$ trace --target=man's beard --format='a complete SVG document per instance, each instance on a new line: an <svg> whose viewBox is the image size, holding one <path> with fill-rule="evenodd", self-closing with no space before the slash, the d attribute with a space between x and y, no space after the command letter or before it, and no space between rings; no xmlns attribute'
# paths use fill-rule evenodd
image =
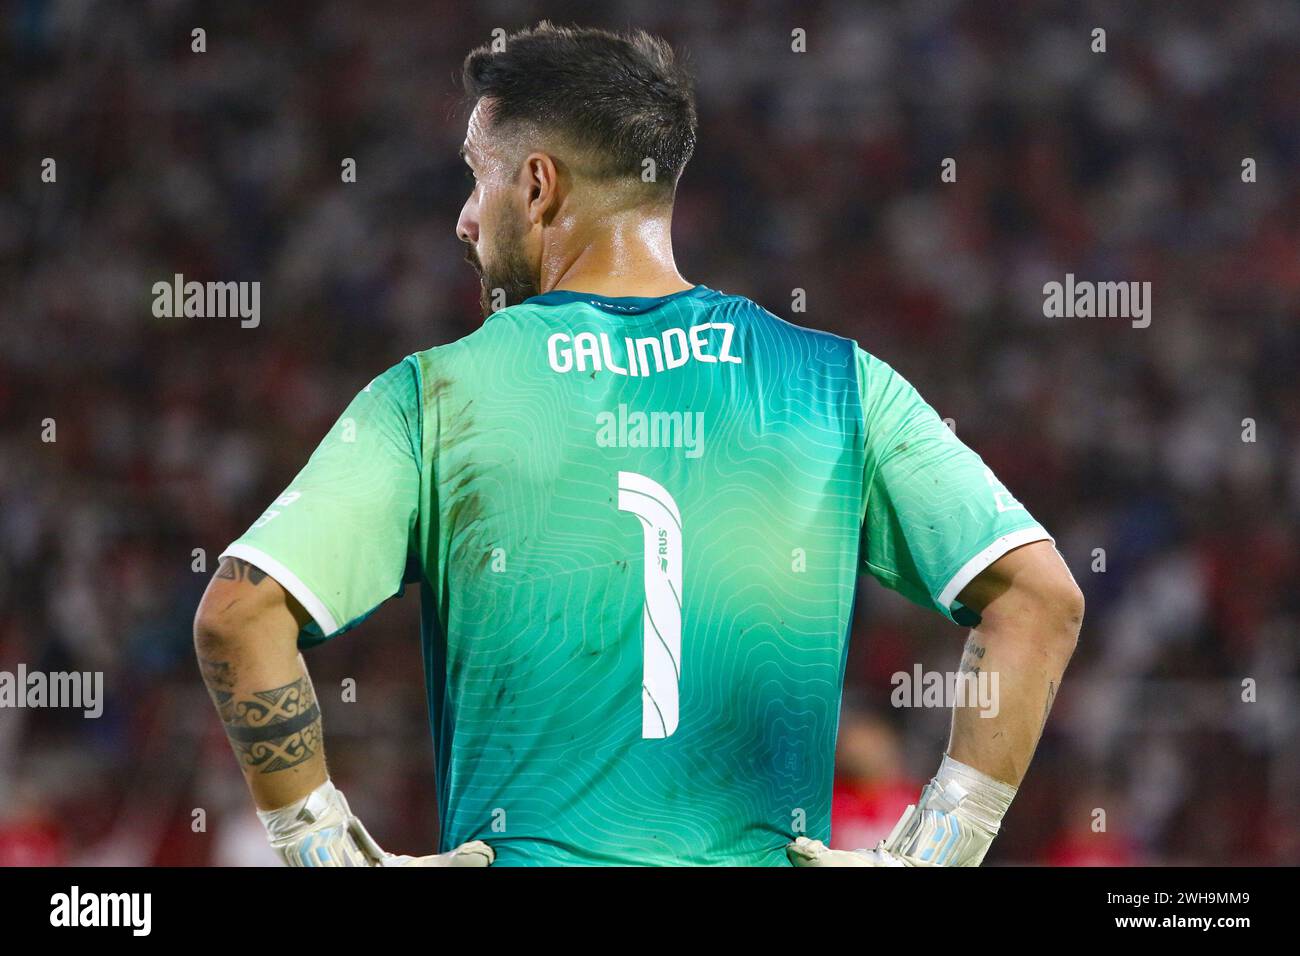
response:
<svg viewBox="0 0 1300 956"><path fill-rule="evenodd" d="M537 278L526 258L521 231L514 225L507 227L503 236L497 247L497 252L489 270L479 261L475 248L467 244L465 257L480 277L480 303L482 314L485 319L500 308L516 305L541 292Z"/></svg>

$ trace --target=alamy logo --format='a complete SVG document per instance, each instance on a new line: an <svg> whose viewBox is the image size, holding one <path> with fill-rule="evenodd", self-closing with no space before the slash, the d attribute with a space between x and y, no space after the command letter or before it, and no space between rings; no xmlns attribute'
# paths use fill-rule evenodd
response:
<svg viewBox="0 0 1300 956"><path fill-rule="evenodd" d="M19 663L16 672L0 671L0 708L59 708L82 709L85 717L94 719L100 717L103 711L103 672L58 672L47 674L41 671L28 671L25 664Z"/></svg>
<svg viewBox="0 0 1300 956"><path fill-rule="evenodd" d="M998 672L984 671L955 673L923 670L920 664L915 664L912 673L899 671L891 675L891 683L895 686L890 698L892 706L899 708L926 707L950 709L957 705L978 709L981 717L989 718L996 717L1000 709L998 700L999 688Z"/></svg>
<svg viewBox="0 0 1300 956"><path fill-rule="evenodd" d="M153 284L153 315L158 318L178 318L185 317L214 318L239 317L241 328L256 328L260 323L260 281L202 282L184 280L183 275L178 273L172 282L160 281Z"/></svg>
<svg viewBox="0 0 1300 956"><path fill-rule="evenodd" d="M151 893L81 893L78 886L73 885L68 893L56 893L51 898L50 925L56 927L131 927L134 936L148 936L151 931Z"/></svg>
<svg viewBox="0 0 1300 956"><path fill-rule="evenodd" d="M596 440L599 447L640 448L683 448L685 458L697 458L703 453L704 439L704 413L697 412L630 411L627 405L620 403L616 412L603 411L596 414L597 429Z"/></svg>
<svg viewBox="0 0 1300 956"><path fill-rule="evenodd" d="M1130 318L1132 327L1145 328L1151 324L1151 281L1109 282L1075 281L1074 273L1067 273L1064 283L1054 281L1046 283L1043 288L1044 299L1043 314L1049 318Z"/></svg>

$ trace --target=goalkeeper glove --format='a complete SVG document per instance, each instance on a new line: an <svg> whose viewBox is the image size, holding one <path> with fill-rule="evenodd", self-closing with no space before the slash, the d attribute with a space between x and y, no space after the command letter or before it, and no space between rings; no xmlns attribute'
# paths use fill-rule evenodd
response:
<svg viewBox="0 0 1300 956"><path fill-rule="evenodd" d="M787 846L787 855L793 865L802 867L961 866L979 866L998 831L1003 818L1017 790L945 755L938 772L923 791L919 803L908 807L888 837L872 850L843 851L827 848L822 842L801 837Z"/></svg>
<svg viewBox="0 0 1300 956"><path fill-rule="evenodd" d="M258 816L266 828L273 847L289 867L412 866L443 867L447 866L486 867L494 861L494 852L487 844L477 841L466 843L447 853L418 857L396 855L382 850L351 811L344 796L330 781L326 781L300 801L278 809L258 812Z"/></svg>

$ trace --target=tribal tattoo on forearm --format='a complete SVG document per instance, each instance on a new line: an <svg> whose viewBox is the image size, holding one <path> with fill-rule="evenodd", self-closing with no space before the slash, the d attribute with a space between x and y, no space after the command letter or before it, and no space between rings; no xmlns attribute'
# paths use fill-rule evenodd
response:
<svg viewBox="0 0 1300 956"><path fill-rule="evenodd" d="M262 773L271 773L296 766L308 760L320 750L322 736L321 714L309 677L304 676L281 687L241 694L235 690L233 669L229 662L203 659L200 664L204 678L233 748L243 767Z"/></svg>

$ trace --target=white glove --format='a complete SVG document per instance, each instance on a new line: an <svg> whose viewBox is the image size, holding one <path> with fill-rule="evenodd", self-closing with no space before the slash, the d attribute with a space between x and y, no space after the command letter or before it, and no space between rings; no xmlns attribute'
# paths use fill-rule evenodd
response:
<svg viewBox="0 0 1300 956"><path fill-rule="evenodd" d="M980 866L1017 789L945 755L938 772L923 791L919 805L909 805L889 836L874 849L849 851L828 849L822 842L800 837L787 846L787 855L793 865L801 867L892 866Z"/></svg>
<svg viewBox="0 0 1300 956"><path fill-rule="evenodd" d="M909 865L879 847L871 850L863 849L851 851L830 849L820 841L801 836L787 846L787 857L795 867L870 867L903 866Z"/></svg>
<svg viewBox="0 0 1300 956"><path fill-rule="evenodd" d="M466 843L447 853L420 857L400 856L382 850L351 811L343 794L328 780L306 797L288 806L268 811L258 811L258 816L268 831L271 845L289 867L408 866L451 866L486 867L494 861L494 852L487 844L477 841Z"/></svg>

